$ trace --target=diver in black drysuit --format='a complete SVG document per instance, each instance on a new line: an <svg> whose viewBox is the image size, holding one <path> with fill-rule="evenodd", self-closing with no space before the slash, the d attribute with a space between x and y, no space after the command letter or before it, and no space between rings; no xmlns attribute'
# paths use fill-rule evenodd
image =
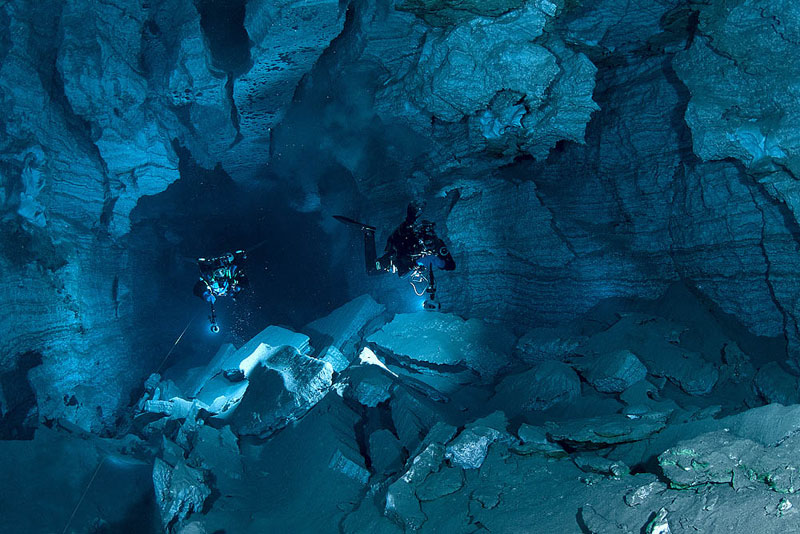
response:
<svg viewBox="0 0 800 534"><path fill-rule="evenodd" d="M219 328L216 323L216 318L214 304L218 297L230 296L235 300L237 295L244 289L249 286L249 281L241 266L247 256L245 251L239 250L233 253L228 253L222 256L210 259L202 258L197 259L200 272L200 279L194 284L193 293L207 302L211 305L211 314L210 318L212 332L218 332Z"/></svg>
<svg viewBox="0 0 800 534"><path fill-rule="evenodd" d="M387 240L384 256L377 257L375 241L375 227L363 226L365 249L365 265L368 274L373 275L389 272L395 273L401 277L420 268L436 267L443 270L451 271L455 269L456 265L448 249L442 239L437 236L432 222L425 220L418 221L421 210L420 206L412 203L408 207L405 221L393 231Z"/></svg>
<svg viewBox="0 0 800 534"><path fill-rule="evenodd" d="M408 206L405 221L394 230L387 240L383 255L379 258L376 251L375 236L376 228L341 216L334 216L343 223L360 226L364 234L365 264L367 274L372 275L395 273L401 278L411 272L411 282L418 296L428 293L428 299L425 303L425 309L438 309L439 305L435 300L435 285L433 267L449 271L455 270L456 264L443 240L436 235L433 221L418 220L422 209L419 204L413 203ZM424 289L419 290L420 284L425 285Z"/></svg>

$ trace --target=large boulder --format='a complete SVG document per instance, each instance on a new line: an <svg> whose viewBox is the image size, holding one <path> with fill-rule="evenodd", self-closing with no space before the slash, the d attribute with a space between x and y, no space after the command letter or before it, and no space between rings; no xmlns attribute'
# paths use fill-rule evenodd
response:
<svg viewBox="0 0 800 534"><path fill-rule="evenodd" d="M647 369L641 362L634 353L626 350L620 350L601 354L591 358L586 362L580 362L579 369L582 376L598 391L606 393L619 393L624 391L633 384L645 378L647 374Z"/></svg>
<svg viewBox="0 0 800 534"><path fill-rule="evenodd" d="M406 388L397 388L393 393L390 403L392 421L402 444L409 452L417 447L424 436L441 421L441 415L431 401Z"/></svg>
<svg viewBox="0 0 800 534"><path fill-rule="evenodd" d="M526 363L533 364L546 360L556 360L565 361L572 351L580 345L580 339L569 335L557 328L534 328L525 333L518 341L514 350L515 356Z"/></svg>
<svg viewBox="0 0 800 534"><path fill-rule="evenodd" d="M563 457L567 455L563 448L547 439L547 432L543 427L533 426L523 422L517 432L522 444L515 447L515 451L521 454L532 454L537 453L552 457Z"/></svg>
<svg viewBox="0 0 800 534"><path fill-rule="evenodd" d="M367 407L375 407L389 399L394 382L390 375L376 366L367 365L348 369L337 382L342 385L347 385L343 393L344 397L355 401Z"/></svg>
<svg viewBox="0 0 800 534"><path fill-rule="evenodd" d="M333 368L326 362L301 354L296 348L288 346L267 349L264 344L259 347L267 355L260 359L260 363L248 375L249 384L231 418L231 423L239 435L251 435L267 437L284 426L301 417L326 395L333 381Z"/></svg>
<svg viewBox="0 0 800 534"><path fill-rule="evenodd" d="M418 493L423 485L427 483L427 493L437 493L446 494L459 490L463 484L451 484L454 478L448 475L451 469L445 465L445 444L455 432L454 428L440 424L432 430L426 437L419 452L408 461L405 473L388 487L385 508L385 514L407 530L417 530L428 520L428 516L421 510L421 499ZM440 486L433 481L443 482L446 489L443 493L435 490L431 486ZM460 472L461 468L454 468Z"/></svg>
<svg viewBox="0 0 800 534"><path fill-rule="evenodd" d="M200 513L207 498L211 495L211 491L204 479L204 474L200 471L187 466L185 462L181 461L174 467L157 458L153 470L153 481L155 489L156 501L161 513L162 522L166 531L185 520L193 513Z"/></svg>
<svg viewBox="0 0 800 534"><path fill-rule="evenodd" d="M681 346L681 334L689 329L685 326L663 318L636 314L629 314L617 321L611 328L593 336L580 346L576 352L592 359L615 350L622 363L626 360L625 354L618 351L629 351L635 354L651 375L668 379L685 392L692 395L704 395L710 393L718 380L719 373L715 365L703 354ZM634 377L642 374L640 370L632 372ZM627 362L635 365L628 357Z"/></svg>
<svg viewBox="0 0 800 534"><path fill-rule="evenodd" d="M310 344L310 338L304 334L294 332L285 328L270 325L246 342L233 354L228 359L221 362L222 369L239 368L247 374L263 357L264 353L259 351L261 346L274 348L282 346L288 346L293 347L302 354L309 354L312 350Z"/></svg>
<svg viewBox="0 0 800 534"><path fill-rule="evenodd" d="M728 381L735 384L751 383L756 372L750 357L741 350L736 343L733 342L724 346L722 356L723 364L720 369L720 379Z"/></svg>
<svg viewBox="0 0 800 534"><path fill-rule="evenodd" d="M372 433L369 437L368 445L372 468L376 472L382 474L388 474L400 468L402 464L403 456L403 451L402 446L397 437L389 429L381 429Z"/></svg>
<svg viewBox="0 0 800 534"><path fill-rule="evenodd" d="M800 469L800 454L797 449L800 441L797 436L792 435L774 447L766 447L746 438L739 437L725 429L720 431L705 434L694 439L679 443L659 456L659 464L673 487L683 488L709 484L729 484L737 489L759 483L778 493L794 493L800 490L800 480L795 473Z"/></svg>
<svg viewBox="0 0 800 534"><path fill-rule="evenodd" d="M653 413L643 417L631 417L620 414L573 420L560 423L548 423L546 427L548 432L548 438L552 441L567 444L573 447L583 447L590 448L643 440L665 428L667 418L666 414Z"/></svg>
<svg viewBox="0 0 800 534"><path fill-rule="evenodd" d="M360 340L360 336L367 324L385 311L385 306L378 304L370 295L362 295L335 310L325 317L315 320L304 327L303 331L309 334L315 347L328 347L320 356L332 364L336 372L340 372L355 358L357 349L356 345ZM338 354L343 357L337 359Z"/></svg>
<svg viewBox="0 0 800 534"><path fill-rule="evenodd" d="M202 425L192 442L192 449L187 458L188 466L214 473L214 487L221 492L230 492L244 476L241 454L236 437L228 425L219 430L207 425Z"/></svg>
<svg viewBox="0 0 800 534"><path fill-rule="evenodd" d="M242 479L229 479L224 486L219 486L213 501L202 516L208 533L225 531L245 533L268 532L328 532L332 525L339 524L356 503L368 493L366 483L370 476L366 451L361 451L361 416L347 407L338 395L328 395L305 417L265 440L241 439L238 458L243 467Z"/></svg>
<svg viewBox="0 0 800 534"><path fill-rule="evenodd" d="M532 369L520 374L510 375L503 379L497 387L495 396L492 402L497 409L518 410L547 410L559 404L572 402L580 396L581 392L579 377L572 368L565 364L557 361L545 361Z"/></svg>
<svg viewBox="0 0 800 534"><path fill-rule="evenodd" d="M478 319L465 320L454 314L423 312L396 315L392 321L366 339L399 362L421 370L429 369L445 374L451 373L472 374L481 381L490 382L499 371L509 364L511 352L515 340L513 335L502 327L491 325Z"/></svg>
<svg viewBox="0 0 800 534"><path fill-rule="evenodd" d="M501 440L509 443L515 440L507 432L508 421L502 412L495 412L489 416L471 423L454 439L446 445L445 457L454 465L466 469L479 469L483 463L488 453L489 446L496 441Z"/></svg>
<svg viewBox="0 0 800 534"><path fill-rule="evenodd" d="M277 326L269 326L237 349L230 345L223 345L204 370L193 370L187 384L190 393L204 409L219 419L229 419L236 410L252 384L257 384L248 401L249 407L263 415L272 410L267 422L255 420L250 422L250 428L275 429L303 413L317 402L332 383L333 369L330 364L307 355L311 350L308 337ZM240 416L238 424L245 424Z"/></svg>
<svg viewBox="0 0 800 534"><path fill-rule="evenodd" d="M796 404L800 399L800 383L797 377L783 370L778 362L769 362L758 370L755 376L754 383L756 390L761 397L769 403L779 403L785 405Z"/></svg>

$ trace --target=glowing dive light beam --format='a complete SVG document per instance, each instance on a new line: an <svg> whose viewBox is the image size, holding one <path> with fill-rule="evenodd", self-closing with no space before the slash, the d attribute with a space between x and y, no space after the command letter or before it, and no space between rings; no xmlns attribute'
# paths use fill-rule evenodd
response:
<svg viewBox="0 0 800 534"><path fill-rule="evenodd" d="M148 465L146 462L132 458L119 455L110 455L105 458L105 463L111 466L122 469L129 469L143 466Z"/></svg>
<svg viewBox="0 0 800 534"><path fill-rule="evenodd" d="M359 355L359 360L361 364L365 363L371 365L375 365L383 369L395 377L399 379L399 375L389 370L387 366L382 362L378 358L376 354L368 347L364 347Z"/></svg>

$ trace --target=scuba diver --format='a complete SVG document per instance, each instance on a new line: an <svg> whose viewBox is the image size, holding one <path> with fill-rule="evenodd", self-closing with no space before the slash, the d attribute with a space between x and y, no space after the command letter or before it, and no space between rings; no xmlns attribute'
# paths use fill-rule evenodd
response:
<svg viewBox="0 0 800 534"><path fill-rule="evenodd" d="M402 277L410 273L410 281L418 297L427 293L428 297L422 306L427 310L437 310L441 307L435 297L436 289L433 267L449 271L455 270L456 264L443 240L436 235L433 221L419 220L423 205L416 203L410 203L407 208L406 220L394 230L387 240L383 256L377 257L375 241L375 227L367 225L346 217L338 215L333 217L341 222L359 227L364 232L365 264L367 274L374 275L390 272Z"/></svg>
<svg viewBox="0 0 800 534"><path fill-rule="evenodd" d="M241 250L231 253L227 253L222 256L209 259L201 258L197 260L201 276L194 286L193 293L211 304L211 314L209 318L211 324L210 328L212 332L218 333L220 329L216 322L215 303L218 297L230 296L235 300L240 291L249 286L249 280L241 268L241 264L247 257L246 252Z"/></svg>

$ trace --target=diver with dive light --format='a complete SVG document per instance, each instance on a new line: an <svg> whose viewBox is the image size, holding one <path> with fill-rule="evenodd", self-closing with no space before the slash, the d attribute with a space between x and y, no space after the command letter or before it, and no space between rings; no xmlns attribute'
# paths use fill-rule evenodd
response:
<svg viewBox="0 0 800 534"><path fill-rule="evenodd" d="M435 297L436 291L434 268L450 271L455 270L456 264L445 243L435 232L435 224L429 220L419 219L423 206L418 203L410 203L407 208L406 218L391 234L387 240L383 256L377 257L375 238L376 228L340 215L333 216L341 222L359 227L364 234L365 264L367 274L372 275L394 273L402 278L410 273L410 281L417 296L428 295L423 305L426 310L437 310L441 307Z"/></svg>
<svg viewBox="0 0 800 534"><path fill-rule="evenodd" d="M232 253L230 252L215 258L201 258L197 260L200 272L200 277L193 289L193 293L207 302L211 305L210 328L213 333L218 333L220 329L216 321L215 303L217 298L228 296L235 300L238 294L249 285L249 280L240 266L248 256L243 249Z"/></svg>

